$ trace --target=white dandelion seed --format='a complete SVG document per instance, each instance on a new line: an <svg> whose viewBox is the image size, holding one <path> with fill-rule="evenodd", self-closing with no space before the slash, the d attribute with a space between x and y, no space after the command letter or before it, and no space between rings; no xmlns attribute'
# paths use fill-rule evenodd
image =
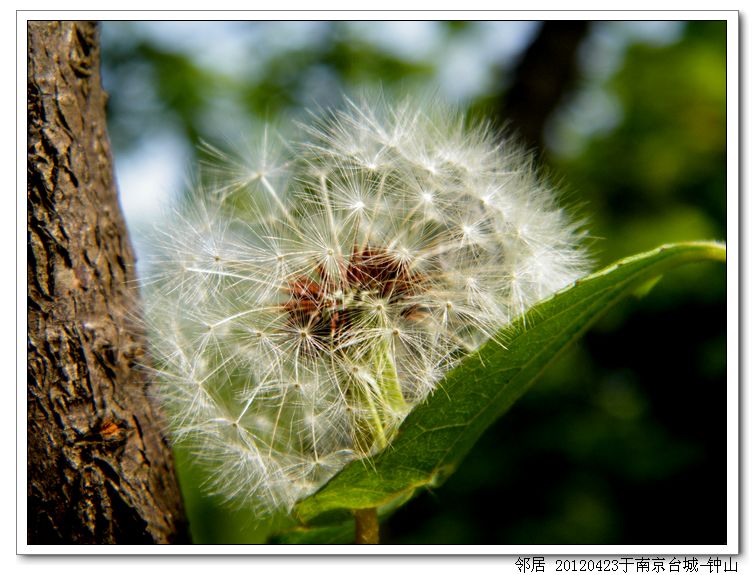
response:
<svg viewBox="0 0 755 575"><path fill-rule="evenodd" d="M156 392L169 416L175 440L187 443L198 461L209 467L211 491L263 512L289 508L314 491L350 461L384 449L411 408L432 393L445 373L522 312L586 272L582 230L556 204L554 195L533 170L527 155L496 137L487 126L468 127L462 116L440 105L417 106L408 101L396 106L349 103L344 111L328 114L306 127L304 144L272 146L273 137L265 132L261 148L250 159L225 160L213 173L216 183L198 191L160 227L161 256L144 288L157 383Z"/></svg>

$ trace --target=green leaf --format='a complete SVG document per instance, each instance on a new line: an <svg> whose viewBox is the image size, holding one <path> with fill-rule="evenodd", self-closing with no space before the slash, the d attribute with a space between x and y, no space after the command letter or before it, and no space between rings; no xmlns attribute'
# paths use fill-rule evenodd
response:
<svg viewBox="0 0 755 575"><path fill-rule="evenodd" d="M487 427L503 414L533 383L537 377L568 345L579 337L607 310L623 297L672 268L687 263L710 260L726 262L726 245L710 242L689 242L662 246L654 250L624 259L582 280L537 305L502 332L499 340L506 342L505 347L494 341L489 342L447 375L436 392L424 403L415 408L405 421L389 447L371 458L351 463L316 493L298 504L295 511L300 521L307 523L324 513L340 509L354 509L387 506L396 507L396 498L407 501L418 488L438 486L453 472ZM316 542L318 528L311 533L305 527L298 531L309 533L308 542ZM328 528L332 530L339 529L338 540L348 536L342 525ZM324 537L337 534L323 531Z"/></svg>
<svg viewBox="0 0 755 575"><path fill-rule="evenodd" d="M336 511L331 511L320 515L307 525L299 525L271 537L269 542L275 544L349 544L354 542L355 536L355 522L352 512L341 509ZM389 517L412 497L412 493L408 492L402 497L395 498L388 504L378 507L378 517L381 522Z"/></svg>
<svg viewBox="0 0 755 575"><path fill-rule="evenodd" d="M662 274L642 282L638 286L633 289L633 294L636 298L641 299L647 296L660 281L662 278Z"/></svg>

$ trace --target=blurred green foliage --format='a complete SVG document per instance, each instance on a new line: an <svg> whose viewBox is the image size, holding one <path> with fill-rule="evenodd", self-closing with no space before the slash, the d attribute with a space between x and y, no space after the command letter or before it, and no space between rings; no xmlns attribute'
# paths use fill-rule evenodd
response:
<svg viewBox="0 0 755 575"><path fill-rule="evenodd" d="M370 89L415 88L431 81L434 69L430 62L408 61L378 49L342 23L322 22L310 30L280 27L264 33L265 22L239 22L227 32L240 35L261 36L259 45L250 45L246 57L259 65L245 74L238 72L244 66L211 67L198 62L195 54L182 43L171 45L170 37L164 41L155 41L154 34L147 34L139 23L106 23L103 36L103 59L105 80L110 96L109 107L112 137L116 148L125 151L138 144L152 132L170 127L178 131L195 146L202 140L239 136L222 132L229 126L214 123L219 111L229 104L239 116L231 121L230 125L250 119L266 121L302 116L306 108L325 107L337 103L343 93L359 88ZM313 36L309 41L291 39L289 43L276 48L264 45L270 35L295 35L303 32Z"/></svg>
<svg viewBox="0 0 755 575"><path fill-rule="evenodd" d="M726 363L725 274L722 267L702 265L671 273L643 298L620 305L541 378L540 382L482 438L453 477L443 487L419 496L395 514L385 527L385 543L612 544L720 544L726 542ZM614 71L597 80L585 71L576 86L566 88L562 102L544 124L557 138L540 156L550 174L565 186L568 198L589 219L597 265L667 242L700 239L726 239L726 27L722 22L691 22L670 42L631 41ZM110 96L110 128L116 156L128 154L160 130L174 130L191 142L224 138L224 121L244 125L263 118L286 123L316 103L325 107L337 102L342 91L377 85L387 90L433 89L444 60L408 58L362 37L345 23L324 24L313 29L314 40L281 38L277 50L250 49L249 60L259 64L247 76L199 63L194 52L140 32L140 24L106 24L102 31L104 76ZM188 455L177 449L179 471L195 543L263 542L268 531L286 520L255 518L242 510L228 511L217 501L200 493L201 475L187 463ZM580 90L603 90L618 104L618 115L607 129L568 134L551 128L570 114ZM509 61L495 67L499 75L467 105L495 118L504 106L508 87L517 81ZM444 42L462 41L478 28L469 23L441 23ZM593 33L621 34L621 23L593 23ZM237 23L234 34L257 34L267 23ZM580 56L588 62L594 55L584 50Z"/></svg>
<svg viewBox="0 0 755 575"><path fill-rule="evenodd" d="M562 173L570 188L579 190L579 200L588 204L592 234L603 239L598 246L601 264L627 254L645 250L664 242L703 238L725 238L726 114L725 23L694 22L689 24L681 40L669 46L634 45L628 49L623 66L606 84L621 104L622 120L613 131L588 141L579 156L563 161L554 161L557 173Z"/></svg>

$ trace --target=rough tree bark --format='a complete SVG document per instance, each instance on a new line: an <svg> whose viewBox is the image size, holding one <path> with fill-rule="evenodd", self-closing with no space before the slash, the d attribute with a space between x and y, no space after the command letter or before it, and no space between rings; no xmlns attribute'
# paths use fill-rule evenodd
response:
<svg viewBox="0 0 755 575"><path fill-rule="evenodd" d="M36 22L28 24L28 377L27 384L28 488L28 543L155 543L188 542L187 528L170 452L158 426L157 417L145 393L145 377L136 366L143 353L144 340L134 319L138 313L132 282L133 258L116 197L105 118L106 96L100 82L98 30L93 23L63 22Z"/></svg>

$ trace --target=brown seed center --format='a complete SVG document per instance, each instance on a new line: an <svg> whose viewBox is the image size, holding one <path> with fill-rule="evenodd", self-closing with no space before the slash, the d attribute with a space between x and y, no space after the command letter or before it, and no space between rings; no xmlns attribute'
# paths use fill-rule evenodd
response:
<svg viewBox="0 0 755 575"><path fill-rule="evenodd" d="M302 275L291 280L286 289L290 299L282 306L288 314L288 322L292 328L305 331L312 337L324 342L333 343L347 334L364 308L364 302L368 300L379 301L372 308L382 312L393 308L401 317L412 318L417 316L417 306L410 302L410 298L426 290L426 279L420 274L409 269L407 265L385 249L369 246L360 249L355 248L347 260L340 262L335 273L327 273L321 265L312 277Z"/></svg>

